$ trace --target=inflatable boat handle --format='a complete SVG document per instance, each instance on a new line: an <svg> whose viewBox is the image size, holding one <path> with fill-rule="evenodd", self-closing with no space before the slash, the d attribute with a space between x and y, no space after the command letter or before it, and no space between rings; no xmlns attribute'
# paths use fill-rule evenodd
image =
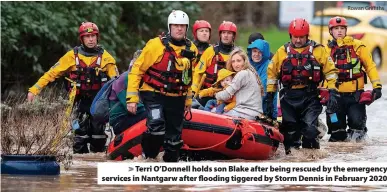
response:
<svg viewBox="0 0 387 192"><path fill-rule="evenodd" d="M192 113L190 108L188 111L185 111L184 118L185 121L189 121L192 120ZM189 116L189 118L186 117Z"/></svg>
<svg viewBox="0 0 387 192"><path fill-rule="evenodd" d="M254 143L255 141L254 133L256 133L256 130L252 128L252 127L247 124L245 124L249 127L248 128L244 127L245 128L240 131L242 131L242 135L241 144L243 145L245 142L246 141L251 137L252 137Z"/></svg>

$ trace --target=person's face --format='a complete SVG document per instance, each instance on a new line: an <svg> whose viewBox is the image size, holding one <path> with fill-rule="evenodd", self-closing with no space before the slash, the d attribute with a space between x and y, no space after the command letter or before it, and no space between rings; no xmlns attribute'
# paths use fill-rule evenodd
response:
<svg viewBox="0 0 387 192"><path fill-rule="evenodd" d="M239 72L239 71L243 70L244 66L245 59L244 61L243 57L238 54L236 54L232 56L231 60L232 66L235 72Z"/></svg>
<svg viewBox="0 0 387 192"><path fill-rule="evenodd" d="M255 49L252 49L252 54L251 56L253 61L256 62L260 62L262 59L262 54L257 48L253 48Z"/></svg>
<svg viewBox="0 0 387 192"><path fill-rule="evenodd" d="M98 39L96 34L87 34L89 35L82 36L82 40L85 46L89 48L95 48L97 45L97 39Z"/></svg>
<svg viewBox="0 0 387 192"><path fill-rule="evenodd" d="M295 47L298 48L302 47L307 41L307 36L292 36L291 39L292 45L293 43Z"/></svg>
<svg viewBox="0 0 387 192"><path fill-rule="evenodd" d="M331 32L334 38L337 39L341 39L345 37L346 33L346 28L343 26L336 26L332 28L331 27Z"/></svg>
<svg viewBox="0 0 387 192"><path fill-rule="evenodd" d="M210 37L210 32L209 28L201 28L197 30L196 33L197 39L201 42L208 42Z"/></svg>
<svg viewBox="0 0 387 192"><path fill-rule="evenodd" d="M185 39L183 38L187 35L186 34L187 25L183 24L171 24L170 27L170 33L172 38L176 40L180 40Z"/></svg>
<svg viewBox="0 0 387 192"><path fill-rule="evenodd" d="M222 87L224 88L228 86L232 81L232 78L233 77L229 76L227 77L220 82Z"/></svg>
<svg viewBox="0 0 387 192"><path fill-rule="evenodd" d="M220 35L221 37L221 42L226 45L228 45L232 44L234 37L234 33L230 31L221 31Z"/></svg>

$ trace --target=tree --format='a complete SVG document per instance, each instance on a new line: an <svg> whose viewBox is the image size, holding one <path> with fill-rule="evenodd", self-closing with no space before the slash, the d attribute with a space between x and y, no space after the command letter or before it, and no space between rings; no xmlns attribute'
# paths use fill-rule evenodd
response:
<svg viewBox="0 0 387 192"><path fill-rule="evenodd" d="M100 44L110 53L115 57L120 70L123 71L127 69L127 66L133 52L143 46L149 38L153 37L160 33L162 29L166 29L167 17L172 9L180 9L185 11L190 17L192 21L200 11L199 6L194 2L86 2L62 2L1 2L1 41L2 93L12 86L18 86L24 91L54 64L55 64L64 53L79 44L78 35L78 27L84 21L91 21L97 24L101 32L100 37Z"/></svg>

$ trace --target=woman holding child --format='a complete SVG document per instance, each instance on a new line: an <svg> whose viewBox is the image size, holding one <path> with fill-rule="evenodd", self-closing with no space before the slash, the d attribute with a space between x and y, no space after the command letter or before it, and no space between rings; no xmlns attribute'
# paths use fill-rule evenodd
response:
<svg viewBox="0 0 387 192"><path fill-rule="evenodd" d="M236 100L235 107L222 114L236 117L240 117L252 120L254 120L256 116L263 114L262 107L262 101L263 89L262 84L254 68L249 62L248 57L244 51L240 49L236 49L230 53L230 59L227 61L226 68L228 71L235 72L234 76L230 84L226 88L214 94L218 101L228 101L235 96Z"/></svg>

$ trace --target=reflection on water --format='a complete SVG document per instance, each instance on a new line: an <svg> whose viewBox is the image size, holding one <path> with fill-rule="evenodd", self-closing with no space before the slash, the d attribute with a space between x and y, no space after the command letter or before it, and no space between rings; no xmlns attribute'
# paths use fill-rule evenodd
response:
<svg viewBox="0 0 387 192"><path fill-rule="evenodd" d="M233 191L237 192L242 191L344 191L387 191L387 186L323 186L317 185L313 186L303 185L299 186L291 185L232 185L222 186L200 185L185 185L173 186L163 185L149 186L97 185L97 162L106 161L104 152L95 154L75 155L73 164L69 171L61 170L61 176L38 177L34 176L16 176L2 175L1 180L1 185L2 191L104 191L196 191ZM382 108L387 106L387 89L383 89L383 97L367 108L368 119L366 124L369 130L367 142L361 143L347 143L343 142L335 143L327 143L328 136L324 137L321 143L321 149L317 151L305 149L297 150L293 150L291 155L286 157L282 146L270 160L259 162L355 162L359 161L380 162L387 162L387 124L383 121L387 116L387 111ZM143 162L142 157L126 161L128 162ZM240 162L245 160L236 159L229 161L236 162ZM325 121L325 116L321 114L321 118ZM161 153L158 158L161 162Z"/></svg>

